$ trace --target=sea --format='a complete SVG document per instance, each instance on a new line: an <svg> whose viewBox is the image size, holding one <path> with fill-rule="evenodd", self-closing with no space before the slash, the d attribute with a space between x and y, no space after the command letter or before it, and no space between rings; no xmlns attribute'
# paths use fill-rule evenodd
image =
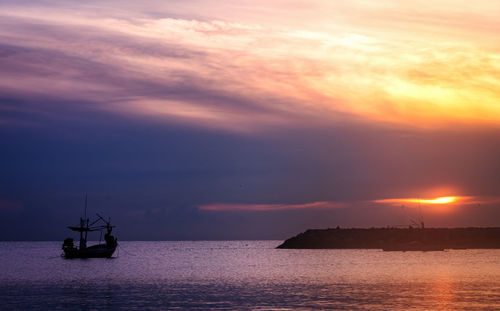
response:
<svg viewBox="0 0 500 311"><path fill-rule="evenodd" d="M0 242L0 310L242 310L301 310L324 309L355 310L500 310L500 250L453 250L441 252L384 252L380 250L307 250L275 249L283 241L168 241L156 242L122 241L112 259L61 259L61 242Z"/></svg>

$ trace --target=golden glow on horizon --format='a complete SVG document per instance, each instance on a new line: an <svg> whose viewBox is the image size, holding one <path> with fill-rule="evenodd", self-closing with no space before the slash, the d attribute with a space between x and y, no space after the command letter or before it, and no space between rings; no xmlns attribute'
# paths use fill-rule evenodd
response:
<svg viewBox="0 0 500 311"><path fill-rule="evenodd" d="M381 203L391 203L402 204L407 203L428 204L445 204L456 203L461 200L465 197L455 196L444 196L446 197L428 198L426 199L412 198L390 199L376 200L376 202Z"/></svg>
<svg viewBox="0 0 500 311"><path fill-rule="evenodd" d="M456 196L449 196L447 197L440 197L433 199L427 199L419 200L423 203L430 204L445 204L452 203L458 200Z"/></svg>

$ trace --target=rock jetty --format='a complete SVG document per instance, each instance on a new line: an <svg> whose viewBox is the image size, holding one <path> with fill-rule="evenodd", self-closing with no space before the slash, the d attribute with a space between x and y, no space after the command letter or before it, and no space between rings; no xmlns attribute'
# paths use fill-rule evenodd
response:
<svg viewBox="0 0 500 311"><path fill-rule="evenodd" d="M338 227L334 229L310 229L294 237L288 239L276 248L287 249L373 249L396 250L422 250L431 249L435 250L452 249L500 249L500 227L481 228L479 227L457 228L373 228L366 229L358 228L344 229Z"/></svg>

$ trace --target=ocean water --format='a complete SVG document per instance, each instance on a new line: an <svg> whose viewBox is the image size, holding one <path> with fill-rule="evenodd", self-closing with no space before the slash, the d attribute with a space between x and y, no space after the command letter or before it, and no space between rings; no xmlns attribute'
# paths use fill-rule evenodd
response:
<svg viewBox="0 0 500 311"><path fill-rule="evenodd" d="M369 310L500 310L500 250L457 250L442 252L385 252L377 250L292 250L274 249L281 241L191 241L187 242L121 242L114 259L79 259L67 260L60 257L61 242L0 242L0 310L32 309L37 310L120 310L211 309L234 310L295 310L324 309Z"/></svg>

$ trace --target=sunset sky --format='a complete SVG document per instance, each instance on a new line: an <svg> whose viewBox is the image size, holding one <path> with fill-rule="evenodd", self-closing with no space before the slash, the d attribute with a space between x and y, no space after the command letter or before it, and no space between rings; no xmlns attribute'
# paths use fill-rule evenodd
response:
<svg viewBox="0 0 500 311"><path fill-rule="evenodd" d="M89 193L89 211L107 214L117 223L119 239L282 239L310 228L397 226L422 217L428 226L500 226L500 2L491 1L347 1L190 1L7 1L0 3L0 240L64 239L67 225L76 224L83 211L84 193Z"/></svg>

